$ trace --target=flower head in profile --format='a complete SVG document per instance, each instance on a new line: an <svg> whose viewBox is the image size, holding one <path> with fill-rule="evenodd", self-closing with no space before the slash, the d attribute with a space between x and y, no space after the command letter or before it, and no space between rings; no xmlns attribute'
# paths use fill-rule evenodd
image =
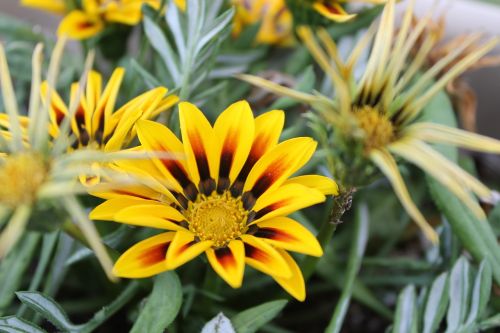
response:
<svg viewBox="0 0 500 333"><path fill-rule="evenodd" d="M422 229L430 240L437 241L437 235L412 200L398 168L397 159L410 162L438 180L459 198L478 216L485 217L482 209L469 192L473 192L481 199L488 201L493 197L493 192L475 178L439 153L431 144L445 144L478 151L500 153L500 141L458 129L425 121L421 116L424 109L435 96L451 81L489 52L497 44L496 40L486 42L464 56L462 51L477 41L477 36L470 36L451 53L427 70L420 72L437 39L434 34L422 34L432 16L423 17L412 27L414 1L410 2L404 13L402 22L396 34L395 23L395 0L390 0L385 8L377 30L371 29L354 48L348 60L344 62L337 50L337 46L325 30L319 30L316 37L309 28L302 28L298 34L334 86L335 96L314 95L295 91L252 76L241 76L246 80L279 93L293 97L311 105L326 122L331 124L336 145L332 150L339 161L345 164L345 168L339 167L332 171L344 185L356 187L365 185L373 180L373 171L381 171L388 179L406 211ZM374 41L362 78L354 78L353 70L362 52L370 43L373 37ZM411 52L421 36L421 46L413 56ZM437 75L450 64L445 74L436 79ZM365 170L366 174L352 172L352 170Z"/></svg>
<svg viewBox="0 0 500 333"><path fill-rule="evenodd" d="M107 25L115 23L130 26L136 25L142 20L142 5L148 5L157 10L160 8L161 0L81 0L81 7L74 9L68 8L65 0L20 0L24 6L32 7L58 14L65 15L59 26L58 32L59 36L64 34L73 39L86 39L95 36L104 30ZM185 0L175 0L176 4L181 8L185 8Z"/></svg>
<svg viewBox="0 0 500 333"><path fill-rule="evenodd" d="M306 297L303 277L295 261L286 251L292 251L320 257L323 251L316 239L304 226L286 216L297 210L323 202L326 194L337 194L337 186L331 179L317 175L292 176L310 159L316 148L316 142L304 136L278 143L284 123L283 111L272 111L255 118L247 102L241 101L230 106L220 115L212 127L201 111L192 104L185 102L179 104L180 125L182 141L163 125L145 120L137 121L138 136L143 149L154 152L150 160L117 161L116 168L125 172L137 173L150 180L149 184L131 186L94 194L108 200L91 211L90 218L100 220L112 220L117 222L160 229L166 231L138 243L125 252L115 264L114 271L117 276L133 278L147 277L176 268L204 253L214 270L233 288L241 287L246 264L272 277L289 293L301 301ZM182 154L186 159L161 159L157 153Z"/></svg>
<svg viewBox="0 0 500 333"><path fill-rule="evenodd" d="M29 225L32 216L36 216L40 206L57 211L61 208L65 209L72 218L95 253L109 277L113 278L111 271L112 262L100 240L99 234L87 217L84 209L78 202L76 195L86 189L75 182L75 178L84 172L90 176L94 175L91 165L98 156L90 151L68 153L63 141L52 141L49 134L49 115L48 106L43 106L40 99L40 89L42 65L42 45L38 44L34 51L32 67L32 82L28 117L20 116L19 109L3 47L0 44L0 74L1 90L6 114L0 114L0 183L0 225L4 226L0 233L0 258L8 253ZM56 83L59 63L62 55L64 40L59 40L54 49L48 71L47 97Z"/></svg>
<svg viewBox="0 0 500 333"><path fill-rule="evenodd" d="M344 22L350 20L356 16L356 14L350 14L345 10L344 5L351 2L361 2L373 4L382 4L388 1L386 0L323 0L314 0L312 6L313 9L324 17L330 20L337 22Z"/></svg>

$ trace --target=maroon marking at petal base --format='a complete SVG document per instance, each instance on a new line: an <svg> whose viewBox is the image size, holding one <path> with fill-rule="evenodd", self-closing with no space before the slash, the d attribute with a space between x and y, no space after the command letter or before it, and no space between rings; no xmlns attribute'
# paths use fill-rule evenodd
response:
<svg viewBox="0 0 500 333"><path fill-rule="evenodd" d="M225 248L216 249L214 252L217 259L222 266L226 269L230 268L231 267L235 268L236 266L236 261L233 254L229 248L225 246Z"/></svg>
<svg viewBox="0 0 500 333"><path fill-rule="evenodd" d="M270 256L265 252L249 244L245 243L244 245L245 249L245 256L249 258L251 258L263 263L269 263L272 261Z"/></svg>
<svg viewBox="0 0 500 333"><path fill-rule="evenodd" d="M289 204L291 200L289 199L286 199L279 201L267 206L256 212L255 219L258 219L264 216L269 213L285 206Z"/></svg>
<svg viewBox="0 0 500 333"><path fill-rule="evenodd" d="M189 248L196 243L198 243L194 240L190 242L183 245L177 249L176 254L176 255L180 255L181 254Z"/></svg>
<svg viewBox="0 0 500 333"><path fill-rule="evenodd" d="M142 264L146 266L150 266L161 262L165 260L167 251L171 243L170 240L169 242L155 245L139 255L137 258Z"/></svg>
<svg viewBox="0 0 500 333"><path fill-rule="evenodd" d="M253 235L257 237L264 238L279 241L289 242L298 241L298 239L294 236L282 230L281 230L274 228L265 227L263 228L259 228L259 230Z"/></svg>

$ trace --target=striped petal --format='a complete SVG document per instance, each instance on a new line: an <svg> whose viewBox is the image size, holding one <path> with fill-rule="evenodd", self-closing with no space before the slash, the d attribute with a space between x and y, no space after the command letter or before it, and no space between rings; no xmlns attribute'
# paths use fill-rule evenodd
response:
<svg viewBox="0 0 500 333"><path fill-rule="evenodd" d="M138 226L146 227L176 231L179 230L186 230L179 223L185 220L184 216L177 210L170 206L151 203L153 204L136 205L120 210L114 215L113 220L116 222Z"/></svg>
<svg viewBox="0 0 500 333"><path fill-rule="evenodd" d="M241 285L243 280L244 270L245 249L242 241L238 240L232 240L227 247L216 249L211 248L206 251L207 257L212 267L222 279L224 279L232 288L239 288Z"/></svg>
<svg viewBox="0 0 500 333"><path fill-rule="evenodd" d="M246 209L250 209L258 198L267 191L271 191L279 186L290 176L299 169L310 159L316 148L317 143L310 138L303 137L299 137L282 142L267 152L254 166L250 172L244 186L243 190L244 194L243 198L245 202Z"/></svg>
<svg viewBox="0 0 500 333"><path fill-rule="evenodd" d="M278 252L286 262L290 269L292 273L291 277L287 278L272 276L273 278L282 288L299 301L304 301L306 296L306 291L304 279L301 271L299 267L295 261L285 250L277 249Z"/></svg>
<svg viewBox="0 0 500 333"><path fill-rule="evenodd" d="M257 200L253 209L255 214L253 223L279 216L285 216L300 209L314 205L325 201L325 196L320 191L298 184L287 184L289 185L284 185L273 191L267 191Z"/></svg>
<svg viewBox="0 0 500 333"><path fill-rule="evenodd" d="M212 241L196 241L194 234L188 231L177 231L175 236L167 253L167 260L169 269L174 269L178 267L191 260L205 251L210 248L213 243Z"/></svg>
<svg viewBox="0 0 500 333"><path fill-rule="evenodd" d="M144 199L151 200L160 201L164 200L164 196L160 193L157 192L146 186L138 184L125 185L118 188L111 189L107 190L98 190L90 191L89 193L94 196L104 199L123 198L123 197Z"/></svg>
<svg viewBox="0 0 500 333"><path fill-rule="evenodd" d="M357 15L351 15L346 12L345 11L340 4L337 3L337 0L332 1L330 0L323 0L321 1L317 1L313 4L313 8L320 14L325 17L336 22L344 22L349 20L355 17Z"/></svg>
<svg viewBox="0 0 500 333"><path fill-rule="evenodd" d="M199 191L206 195L210 195L215 188L215 179L217 179L219 164L219 160L216 151L217 142L213 133L213 129L203 113L194 105L183 101L179 106L180 127L190 175L194 184L198 186Z"/></svg>
<svg viewBox="0 0 500 333"><path fill-rule="evenodd" d="M166 254L176 233L174 232L167 232L151 237L136 244L122 254L114 266L113 272L116 276L128 278L143 278L152 276L168 270L166 262Z"/></svg>
<svg viewBox="0 0 500 333"><path fill-rule="evenodd" d="M247 101L241 101L231 105L219 116L214 125L214 131L219 142L218 156L220 156L218 181L217 188L218 192L221 193L228 188L236 178L247 160L252 144L252 139L254 135L254 129L255 123L252 111Z"/></svg>
<svg viewBox="0 0 500 333"><path fill-rule="evenodd" d="M187 198L193 200L197 194L197 190L192 181L188 171L189 170L183 155L184 149L183 145L175 135L166 127L156 122L145 120L139 120L136 125L139 139L142 145L148 150L161 153L166 153L177 154L179 158L157 158L153 157L152 160L165 177L167 181L176 192L185 194Z"/></svg>
<svg viewBox="0 0 500 333"><path fill-rule="evenodd" d="M251 235L242 235L241 238L244 243L245 253L245 262L254 268L266 274L273 276L278 276L286 278L291 278L292 273L286 262L276 249L264 241Z"/></svg>
<svg viewBox="0 0 500 333"><path fill-rule="evenodd" d="M299 223L287 217L278 217L273 219L261 222L257 224L258 229L254 236L263 239L274 247L296 252L319 257L323 255L323 252L319 243L312 233L306 228Z"/></svg>
<svg viewBox="0 0 500 333"><path fill-rule="evenodd" d="M58 28L58 32L57 32L59 36L67 35L71 38L80 40L89 38L94 36L100 33L104 28L104 24L102 20L98 17L91 16L83 11L77 10L73 10L63 18Z"/></svg>
<svg viewBox="0 0 500 333"><path fill-rule="evenodd" d="M282 111L274 110L258 116L255 120L255 133L251 149L247 159L238 176L236 181L233 185L231 190L234 196L240 195L245 181L248 175L255 164L267 151L277 145L280 136L284 125L284 112Z"/></svg>
<svg viewBox="0 0 500 333"><path fill-rule="evenodd" d="M328 177L317 175L302 175L304 176L299 176L291 178L284 182L284 185L291 184L299 184L311 188L315 189L319 191L325 195L339 195L339 189L337 183L332 179Z"/></svg>

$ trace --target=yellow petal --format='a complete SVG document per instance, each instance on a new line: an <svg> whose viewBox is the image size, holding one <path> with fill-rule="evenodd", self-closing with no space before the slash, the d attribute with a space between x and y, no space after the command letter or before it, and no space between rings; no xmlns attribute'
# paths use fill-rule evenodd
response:
<svg viewBox="0 0 500 333"><path fill-rule="evenodd" d="M217 142L212 127L204 115L195 105L185 102L180 102L179 107L180 127L190 175L193 182L203 194L210 195L215 188L215 179L217 179L219 164L219 159L217 155Z"/></svg>
<svg viewBox="0 0 500 333"><path fill-rule="evenodd" d="M268 191L258 198L253 209L255 212L255 219L253 223L279 216L285 216L300 209L314 205L325 201L325 196L320 191L298 184L287 184L280 187L273 191Z"/></svg>
<svg viewBox="0 0 500 333"><path fill-rule="evenodd" d="M216 249L211 248L206 251L207 257L212 267L222 279L224 279L232 288L239 288L243 282L245 252L243 242L239 240L232 240L227 247Z"/></svg>
<svg viewBox="0 0 500 333"><path fill-rule="evenodd" d="M21 3L23 6L36 8L42 10L62 15L66 12L66 5L64 0L49 0L51 1L43 0L21 0Z"/></svg>
<svg viewBox="0 0 500 333"><path fill-rule="evenodd" d="M306 228L299 223L287 217L279 217L264 221L257 224L259 230L253 235L263 239L270 244L278 248L319 257L323 255L322 248L314 235Z"/></svg>
<svg viewBox="0 0 500 333"><path fill-rule="evenodd" d="M150 203L152 204L136 205L125 208L119 211L113 216L113 221L138 226L169 230L175 231L180 230L185 230L179 223L185 220L184 216L174 208L170 206L160 204Z"/></svg>
<svg viewBox="0 0 500 333"><path fill-rule="evenodd" d="M188 231L177 231L175 236L171 244L167 253L167 262L169 269L174 269L193 259L210 248L213 243L212 241L196 241L194 234Z"/></svg>
<svg viewBox="0 0 500 333"><path fill-rule="evenodd" d="M113 72L104 90L93 115L92 124L93 137L98 129L102 129L104 138L111 134L114 129L110 121L112 112L114 111L116 101L123 78L125 74L125 68L118 67Z"/></svg>
<svg viewBox="0 0 500 333"><path fill-rule="evenodd" d="M80 40L89 38L94 36L101 32L104 28L104 24L99 17L88 16L85 12L78 10L74 10L64 17L59 26L58 31L58 36L66 35L71 38Z"/></svg>
<svg viewBox="0 0 500 333"><path fill-rule="evenodd" d="M289 184L300 184L304 186L318 190L325 195L339 195L339 189L337 184L334 180L330 178L325 176L315 175L302 175L304 176L299 176L291 178L284 182L284 185Z"/></svg>
<svg viewBox="0 0 500 333"><path fill-rule="evenodd" d="M123 253L114 265L113 272L116 276L130 278L143 278L153 276L169 269L166 264L166 254L176 232L167 232L151 237L136 244Z"/></svg>
<svg viewBox="0 0 500 333"><path fill-rule="evenodd" d="M266 274L273 276L278 276L286 278L291 278L292 273L286 262L273 246L258 238L257 237L245 234L240 237L244 243L245 253L245 262L254 268Z"/></svg>
<svg viewBox="0 0 500 333"><path fill-rule="evenodd" d="M133 205L142 205L150 203L156 201L152 201L144 199L125 196L121 196L116 198L110 199L104 202L93 209L89 214L89 218L93 220L106 220L110 221L114 220L115 214L121 210Z"/></svg>
<svg viewBox="0 0 500 333"><path fill-rule="evenodd" d="M251 208L256 200L264 193L273 190L279 186L289 177L306 163L310 159L316 148L317 143L310 138L302 137L298 137L283 142L276 146L265 154L262 157L254 166L250 172L245 183L243 190L246 202L247 209Z"/></svg>
<svg viewBox="0 0 500 333"><path fill-rule="evenodd" d="M290 269L292 274L290 278L285 278L276 276L272 276L275 281L292 296L301 302L305 300L306 295L305 284L302 273L299 267L295 261L286 251L280 249L276 249L286 262Z"/></svg>
<svg viewBox="0 0 500 333"><path fill-rule="evenodd" d="M214 131L218 141L217 155L221 158L219 163L218 188L218 192L221 193L234 181L247 160L253 142L250 138L254 138L254 131L255 123L252 111L247 101L239 101L229 106L217 119L214 125Z"/></svg>
<svg viewBox="0 0 500 333"><path fill-rule="evenodd" d="M336 22L344 22L349 20L355 17L357 15L351 15L346 12L345 11L340 4L327 0L325 1L317 1L313 4L313 8L320 14L325 17Z"/></svg>

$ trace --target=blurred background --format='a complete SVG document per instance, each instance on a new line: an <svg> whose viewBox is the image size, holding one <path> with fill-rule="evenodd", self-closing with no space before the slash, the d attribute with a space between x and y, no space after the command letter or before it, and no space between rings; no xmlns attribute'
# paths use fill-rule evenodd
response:
<svg viewBox="0 0 500 333"><path fill-rule="evenodd" d="M464 33L483 32L488 36L500 36L500 0L417 0L418 13L423 13L437 3L439 9L437 13L446 12L446 36L450 38ZM465 78L476 93L478 102L477 129L480 133L495 137L500 139L500 66L477 70L466 74ZM0 5L0 13L18 18L33 24L33 28L48 34L54 34L57 29L59 17L32 9L22 7L19 0L1 0ZM492 54L500 56L500 45Z"/></svg>

